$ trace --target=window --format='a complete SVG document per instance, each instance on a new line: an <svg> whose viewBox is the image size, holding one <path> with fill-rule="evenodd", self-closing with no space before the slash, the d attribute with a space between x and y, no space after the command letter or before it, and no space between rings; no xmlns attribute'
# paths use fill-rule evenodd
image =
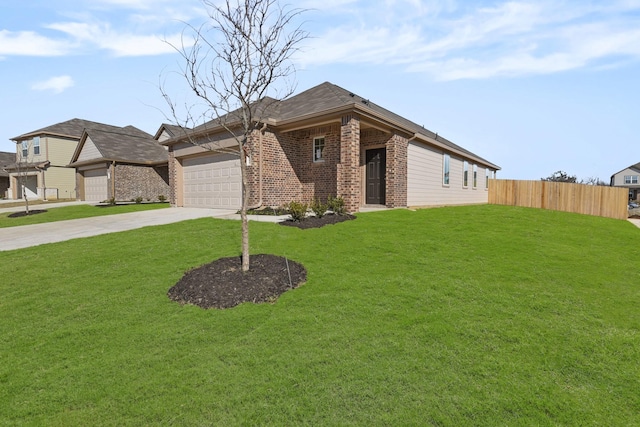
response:
<svg viewBox="0 0 640 427"><path fill-rule="evenodd" d="M488 189L489 185L489 179L490 173L489 169L485 169L485 189Z"/></svg>
<svg viewBox="0 0 640 427"><path fill-rule="evenodd" d="M324 161L324 157L325 139L324 137L316 137L313 141L313 161L316 162L320 162Z"/></svg>
<svg viewBox="0 0 640 427"><path fill-rule="evenodd" d="M39 155L40 153L40 138L41 137L37 136L33 138L34 155Z"/></svg>
<svg viewBox="0 0 640 427"><path fill-rule="evenodd" d="M477 165L474 164L473 167L473 187L476 188L477 186Z"/></svg>
<svg viewBox="0 0 640 427"><path fill-rule="evenodd" d="M450 155L448 154L444 154L443 157L443 185L449 185L450 171Z"/></svg>
<svg viewBox="0 0 640 427"><path fill-rule="evenodd" d="M28 156L28 143L25 141L23 141L22 144L22 156L23 158L27 158Z"/></svg>
<svg viewBox="0 0 640 427"><path fill-rule="evenodd" d="M468 187L468 162L465 160L463 164L463 187Z"/></svg>
<svg viewBox="0 0 640 427"><path fill-rule="evenodd" d="M624 176L624 180L625 184L638 184L638 175L634 175L630 176Z"/></svg>

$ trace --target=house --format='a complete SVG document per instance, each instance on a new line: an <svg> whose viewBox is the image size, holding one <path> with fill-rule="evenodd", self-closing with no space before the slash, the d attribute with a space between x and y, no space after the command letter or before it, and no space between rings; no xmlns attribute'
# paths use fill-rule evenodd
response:
<svg viewBox="0 0 640 427"><path fill-rule="evenodd" d="M7 193L9 188L9 172L4 168L16 162L16 154L7 152L0 152L0 200L8 197Z"/></svg>
<svg viewBox="0 0 640 427"><path fill-rule="evenodd" d="M10 199L21 199L24 190L28 197L41 199L76 198L75 179L75 174L73 170L66 167L76 147L83 130L90 122L78 119L73 119L17 136L11 139L16 143L16 160L7 169L10 175Z"/></svg>
<svg viewBox="0 0 640 427"><path fill-rule="evenodd" d="M326 82L280 102L266 99L255 108L263 108L265 119L249 140L246 158L250 204L254 206L280 206L293 200L310 201L316 198L324 201L329 196L342 196L348 211L355 212L366 206L411 207L488 203L488 180L495 177L498 166L436 134L364 98L331 83ZM190 141L205 141L209 149L187 141L184 130L161 142L169 147L169 168L172 204L176 206L219 208L238 208L241 204L240 156L228 151L238 144L215 120L188 131Z"/></svg>
<svg viewBox="0 0 640 427"><path fill-rule="evenodd" d="M616 173L611 176L610 186L625 187L629 189L629 200L640 200L640 163L636 163Z"/></svg>
<svg viewBox="0 0 640 427"><path fill-rule="evenodd" d="M159 144L153 136L132 126L120 127L94 123L88 125L83 131L69 166L76 169L76 183L79 199L90 201L103 201L111 199L115 201L125 201L140 198L147 200L156 200L160 197L169 198L168 159L167 149Z"/></svg>

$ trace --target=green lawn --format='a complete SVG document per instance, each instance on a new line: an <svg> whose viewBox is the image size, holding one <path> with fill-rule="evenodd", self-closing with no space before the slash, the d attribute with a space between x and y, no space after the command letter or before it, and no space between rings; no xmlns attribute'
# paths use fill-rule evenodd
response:
<svg viewBox="0 0 640 427"><path fill-rule="evenodd" d="M44 223L73 219L133 212L156 209L167 208L171 205L167 203L142 203L144 204L106 205L101 205L97 206L84 204L54 208L47 208L46 205L40 205L30 206L30 211L39 210L46 210L46 212L34 214L22 217L10 218L11 212L7 213L0 213L0 228L25 225Z"/></svg>
<svg viewBox="0 0 640 427"><path fill-rule="evenodd" d="M274 253L303 263L308 270L308 283L282 296L275 304L245 304L229 310L204 310L171 302L165 294L186 270L220 257L239 254L240 226L236 221L203 219L1 253L2 275L0 281L0 425L129 426L154 425L312 425L554 426L561 425L640 426L640 268L639 230L628 222L550 211L487 205L411 211L401 210L360 214L357 220L313 230L303 230L266 223L251 223L252 253Z"/></svg>

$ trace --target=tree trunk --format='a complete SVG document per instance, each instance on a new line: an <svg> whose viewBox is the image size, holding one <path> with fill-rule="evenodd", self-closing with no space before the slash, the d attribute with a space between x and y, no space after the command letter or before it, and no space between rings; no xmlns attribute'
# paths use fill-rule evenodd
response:
<svg viewBox="0 0 640 427"><path fill-rule="evenodd" d="M246 156L243 149L241 147L240 154L240 161L242 184L242 203L241 212L242 234L241 251L242 249L242 271L249 271L250 265L249 242L249 227L247 215L247 208L249 200L248 183L246 165Z"/></svg>

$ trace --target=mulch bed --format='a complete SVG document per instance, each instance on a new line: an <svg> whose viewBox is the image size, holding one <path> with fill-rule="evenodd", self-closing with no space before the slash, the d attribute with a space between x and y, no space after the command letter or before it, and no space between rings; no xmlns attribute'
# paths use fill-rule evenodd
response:
<svg viewBox="0 0 640 427"><path fill-rule="evenodd" d="M14 212L7 216L10 218L15 218L29 216L42 213L47 212L47 210L30 210L29 213L24 212L26 211Z"/></svg>
<svg viewBox="0 0 640 427"><path fill-rule="evenodd" d="M342 215L330 214L326 214L319 218L313 216L305 218L303 221L294 221L290 219L281 222L278 224L285 226L297 227L301 229L319 228L320 227L331 224L335 224L346 221L356 219L356 217L352 215L348 214Z"/></svg>
<svg viewBox="0 0 640 427"><path fill-rule="evenodd" d="M636 219L640 219L640 215L635 214L630 216L629 217L629 218Z"/></svg>
<svg viewBox="0 0 640 427"><path fill-rule="evenodd" d="M250 270L244 273L241 268L241 257L222 258L189 271L168 291L167 295L171 300L184 304L192 304L206 309L213 308L223 309L233 307L246 302L260 303L267 302L275 302L280 295L287 291L298 287L306 281L306 269L300 264L280 256L264 254L250 256Z"/></svg>
<svg viewBox="0 0 640 427"><path fill-rule="evenodd" d="M279 256L265 254L251 255L249 272L241 272L241 257L222 258L186 272L180 280L166 293L170 299L179 303L195 305L205 309L214 308L222 309L234 307L245 302L259 303L276 301L279 296L288 290L296 288L306 281L306 269L300 264ZM299 223L289 219L279 224L305 229L321 227L325 225L356 219L354 215L343 215L327 214L320 218L314 217L309 217Z"/></svg>

